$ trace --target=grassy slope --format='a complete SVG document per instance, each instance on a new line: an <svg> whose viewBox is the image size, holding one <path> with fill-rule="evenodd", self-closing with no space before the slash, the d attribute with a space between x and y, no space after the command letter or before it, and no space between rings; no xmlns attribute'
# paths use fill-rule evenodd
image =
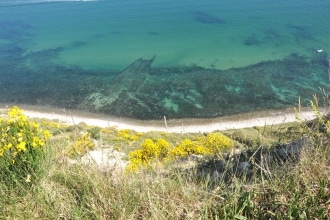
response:
<svg viewBox="0 0 330 220"><path fill-rule="evenodd" d="M276 166L272 169L270 179L259 176L248 182L243 178L234 178L229 182L196 176L194 169L190 169L188 173L178 169L173 169L173 163L165 165L160 170L156 168L138 173L131 173L120 176L102 172L94 167L68 163L65 159L66 150L77 138L81 131L89 130L96 139L98 147L114 147L123 152L128 152L139 147L145 138L164 138L174 144L186 138L193 139L203 134L175 134L155 132L137 134L131 131L119 132L114 128L109 128L102 130L82 124L78 126L66 126L44 120L40 120L41 125L53 131L54 135L48 143L47 160L44 167L47 171L38 183L26 189L7 190L0 184L0 219L154 219L330 219L330 150L327 140L327 134L321 134L314 127L310 128L305 126L295 124L281 125L263 128L257 127L246 129L223 132L237 141L236 148L252 148L262 145L268 145L297 138L303 132L312 137L314 146L308 150L304 151L300 161L296 165L284 166ZM136 140L130 140L134 136L138 136ZM163 169L168 170L165 175Z"/></svg>

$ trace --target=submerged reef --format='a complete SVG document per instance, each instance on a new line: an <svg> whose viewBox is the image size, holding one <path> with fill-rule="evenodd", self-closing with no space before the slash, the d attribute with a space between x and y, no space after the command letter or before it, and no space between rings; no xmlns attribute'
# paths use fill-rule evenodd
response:
<svg viewBox="0 0 330 220"><path fill-rule="evenodd" d="M244 67L225 70L208 69L196 66L184 66L157 68L151 68L155 57L149 60L140 58L123 70L119 72L84 70L77 67L66 67L50 63L45 63L45 60L35 59L36 54L31 54L29 58L17 56L16 61L14 55L10 57L11 62L1 62L0 93L0 102L36 105L46 105L61 108L73 109L105 114L115 116L143 119L161 119L164 115L168 118L190 118L213 117L273 108L281 108L296 105L300 96L303 104L307 104L313 93L319 92L319 88L329 89L329 85L327 72L328 66L327 53L316 54L311 57L304 57L293 54L285 59L264 62ZM38 57L53 56L56 50L39 52ZM20 53L19 48L12 53ZM26 64L27 60L35 64Z"/></svg>

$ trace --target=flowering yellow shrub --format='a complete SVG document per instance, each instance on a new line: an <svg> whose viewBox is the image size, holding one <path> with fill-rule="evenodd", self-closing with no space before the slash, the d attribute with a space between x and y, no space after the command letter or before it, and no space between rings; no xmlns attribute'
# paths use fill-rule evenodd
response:
<svg viewBox="0 0 330 220"><path fill-rule="evenodd" d="M68 126L63 123L59 123L55 121L47 120L43 120L42 125L44 126L42 127L47 127L55 129L64 129L68 127Z"/></svg>
<svg viewBox="0 0 330 220"><path fill-rule="evenodd" d="M91 150L95 148L95 145L90 135L91 134L87 132L78 137L76 141L71 145L69 146L67 150L67 154L71 157L75 157L86 153Z"/></svg>
<svg viewBox="0 0 330 220"><path fill-rule="evenodd" d="M37 123L29 121L22 111L16 105L7 112L8 117L4 118L0 118L0 179L11 184L24 180L26 176L35 177L35 174L40 167L44 154L43 148L47 140L51 135L48 130L42 131Z"/></svg>
<svg viewBox="0 0 330 220"><path fill-rule="evenodd" d="M66 129L70 126L63 124L65 123L60 123L53 120L52 122L52 120L48 120L44 119L43 121L42 119L42 126L43 128L51 131L54 136L61 133L66 131Z"/></svg>
<svg viewBox="0 0 330 220"><path fill-rule="evenodd" d="M116 132L118 130L114 127L109 127L105 128L101 128L100 132L104 134L112 134Z"/></svg>
<svg viewBox="0 0 330 220"><path fill-rule="evenodd" d="M233 143L231 139L220 133L211 133L204 137L200 138L199 141L202 145L209 149L212 153L216 153L220 152L224 150L230 149L233 145Z"/></svg>
<svg viewBox="0 0 330 220"><path fill-rule="evenodd" d="M187 139L182 140L179 144L173 147L164 139L159 139L155 141L148 139L145 140L142 145L142 149L140 149L130 152L128 156L130 163L127 168L128 171L136 171L139 167L148 165L154 163L156 160L157 162L164 161L170 161L186 157L193 154L200 155L206 155L215 154L221 151L231 148L233 145L232 141L227 137L219 133L212 133L204 137L199 138L195 141Z"/></svg>
<svg viewBox="0 0 330 220"><path fill-rule="evenodd" d="M167 141L163 139L159 139L155 141L151 139L146 139L142 144L142 149L136 150L129 153L128 158L129 156L130 163L127 168L127 170L131 170L136 171L139 167L140 166L144 166L156 160L163 159L166 155L169 149L170 145Z"/></svg>
<svg viewBox="0 0 330 220"><path fill-rule="evenodd" d="M166 157L166 160L172 160L180 158L183 158L193 154L204 155L211 154L213 151L210 149L202 145L198 142L194 142L188 139L184 139L186 140L181 141L181 143L173 148L169 151Z"/></svg>
<svg viewBox="0 0 330 220"><path fill-rule="evenodd" d="M114 139L116 141L123 141L132 142L136 141L141 137L142 133L137 133L136 135L133 131L126 129L122 129L124 130L117 130L116 135Z"/></svg>

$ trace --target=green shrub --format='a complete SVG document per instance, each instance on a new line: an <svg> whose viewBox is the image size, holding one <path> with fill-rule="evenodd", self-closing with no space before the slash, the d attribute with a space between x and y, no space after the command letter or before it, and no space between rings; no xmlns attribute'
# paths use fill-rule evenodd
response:
<svg viewBox="0 0 330 220"><path fill-rule="evenodd" d="M96 140L99 140L101 136L100 134L101 128L99 127L92 127L86 130L88 131L86 132L90 133L91 137L92 138Z"/></svg>

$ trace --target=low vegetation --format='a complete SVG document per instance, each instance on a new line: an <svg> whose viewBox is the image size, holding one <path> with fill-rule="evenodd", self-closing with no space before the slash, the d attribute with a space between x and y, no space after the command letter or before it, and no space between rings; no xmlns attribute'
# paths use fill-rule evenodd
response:
<svg viewBox="0 0 330 220"><path fill-rule="evenodd" d="M329 117L319 113L317 99L312 102L312 108L317 117L314 121L306 123L299 119L299 111L295 123L203 134L178 134L162 132L139 133L131 130L119 130L113 127L105 128L92 127L84 124L74 125L66 125L54 120L27 119L21 110L16 107L9 109L8 113L1 115L0 122L0 182L0 219L330 219L330 149L329 145L330 129ZM248 173L233 172L233 168L225 167L226 175L220 176L216 167L209 162L235 158L230 156L244 151L259 152L261 148L270 149L277 145L305 138L309 147L299 152L299 160L268 164L253 171L252 177L247 179ZM87 165L81 162L81 158L93 149L108 149L124 153L129 164L121 174L110 171L99 170L97 166ZM254 164L252 155L247 162Z"/></svg>
<svg viewBox="0 0 330 220"><path fill-rule="evenodd" d="M39 178L39 174L42 170L42 163L45 155L43 147L44 149L47 139L52 136L48 130L42 131L37 123L30 121L23 115L21 110L16 107L9 110L6 118L0 118L0 136L1 140L0 145L0 176L1 186L9 190L22 187L27 188L33 184Z"/></svg>
<svg viewBox="0 0 330 220"><path fill-rule="evenodd" d="M152 165L156 163L168 162L173 161L193 155L214 155L222 151L230 149L233 145L233 142L227 137L221 134L217 133L211 133L201 137L197 137L196 140L184 139L179 143L175 145L169 143L169 142L162 138L155 140L149 139L145 139L140 149L132 151L128 155L130 163L127 168L128 171L137 171L141 168Z"/></svg>

